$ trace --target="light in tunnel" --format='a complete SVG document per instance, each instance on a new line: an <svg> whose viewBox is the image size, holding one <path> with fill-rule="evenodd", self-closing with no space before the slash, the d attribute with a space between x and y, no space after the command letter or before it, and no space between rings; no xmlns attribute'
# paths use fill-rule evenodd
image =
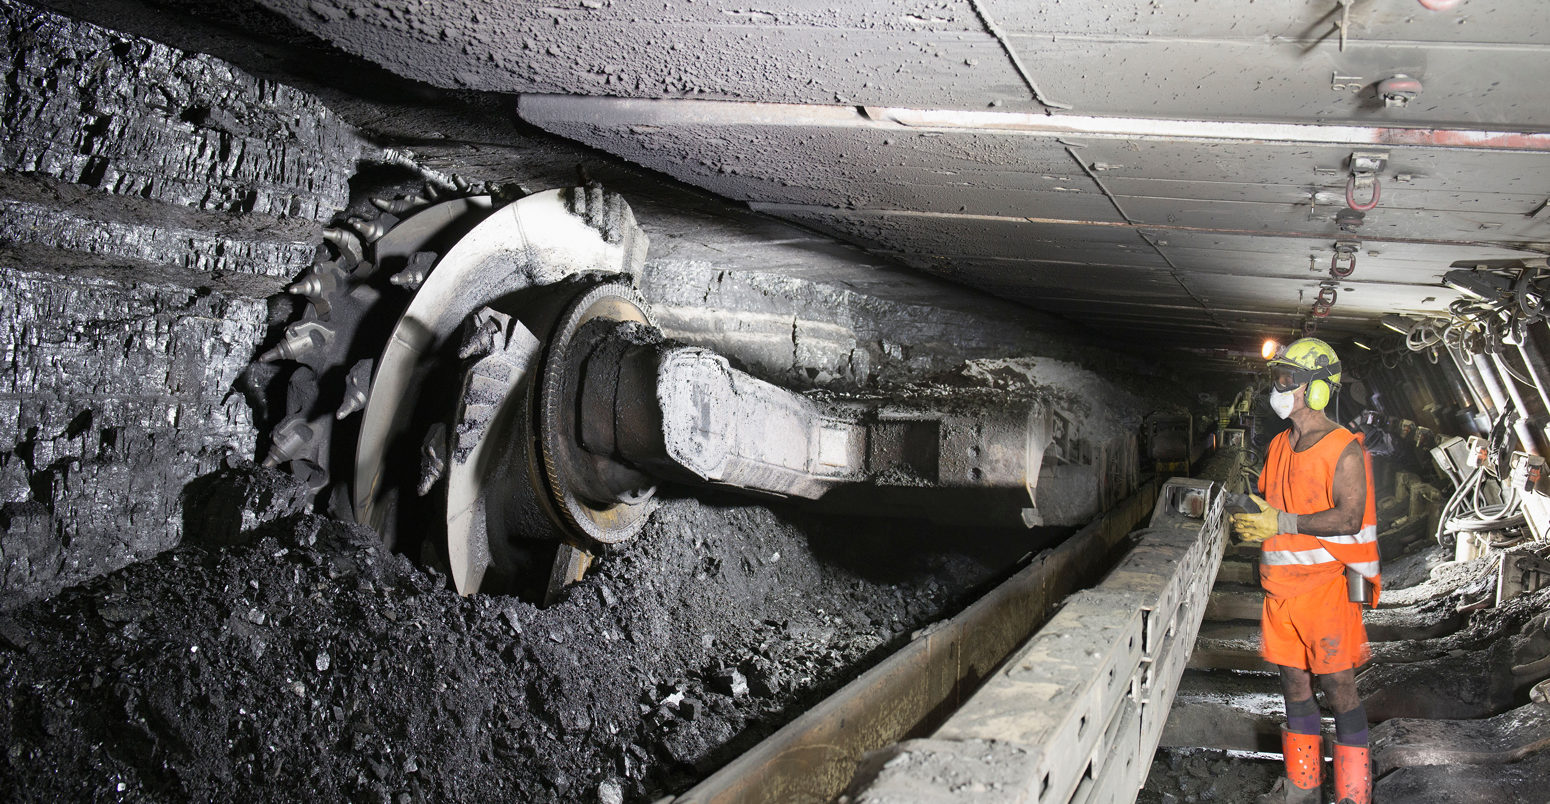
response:
<svg viewBox="0 0 1550 804"><path fill-rule="evenodd" d="M1408 335L1416 323L1414 319L1407 317L1394 314L1386 314L1380 319L1380 323L1386 328L1403 335Z"/></svg>
<svg viewBox="0 0 1550 804"><path fill-rule="evenodd" d="M1266 339L1262 346L1261 352L1262 358L1268 361L1277 354L1280 349L1280 345L1275 339Z"/></svg>

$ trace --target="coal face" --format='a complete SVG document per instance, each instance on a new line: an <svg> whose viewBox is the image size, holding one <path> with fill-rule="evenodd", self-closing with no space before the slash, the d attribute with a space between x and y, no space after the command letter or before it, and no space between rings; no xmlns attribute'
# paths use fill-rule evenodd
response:
<svg viewBox="0 0 1550 804"><path fill-rule="evenodd" d="M0 52L9 68L0 122L0 385L0 608L53 593L175 546L182 537L182 485L213 470L231 453L250 457L259 433L247 404L231 391L264 335L266 300L309 263L324 222L349 201L347 181L374 149L314 96L258 78L211 57L189 53L8 0L0 0Z"/></svg>
<svg viewBox="0 0 1550 804"><path fill-rule="evenodd" d="M459 596L438 576L381 549L369 530L304 513L286 514L284 482L259 470L239 479L241 468L226 470L224 487L280 517L245 528L214 520L176 549L65 593L0 614L0 744L0 786L23 799L177 800L252 797L265 800L536 801L644 800L682 789L770 732L958 603L958 592L992 575L1007 546L976 556L919 551L911 540L789 511L693 498L667 499L641 536L604 557L595 573L546 610L507 596Z"/></svg>

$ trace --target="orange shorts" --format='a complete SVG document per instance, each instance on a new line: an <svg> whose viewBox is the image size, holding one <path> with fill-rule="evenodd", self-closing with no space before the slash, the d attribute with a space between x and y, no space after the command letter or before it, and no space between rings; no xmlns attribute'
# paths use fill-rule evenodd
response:
<svg viewBox="0 0 1550 804"><path fill-rule="evenodd" d="M1308 670L1319 675L1343 671L1363 664L1370 658L1360 605L1349 601L1344 573L1335 573L1329 581L1306 593L1288 598L1264 598L1262 612L1262 638L1261 655L1273 664Z"/></svg>

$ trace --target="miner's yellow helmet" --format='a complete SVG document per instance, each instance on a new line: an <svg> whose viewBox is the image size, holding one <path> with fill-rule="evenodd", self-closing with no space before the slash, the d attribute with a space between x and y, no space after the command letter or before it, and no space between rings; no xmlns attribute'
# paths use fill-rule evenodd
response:
<svg viewBox="0 0 1550 804"><path fill-rule="evenodd" d="M1335 352L1329 344L1317 338L1303 338L1275 351L1268 361L1273 389L1286 393L1304 384L1308 385L1305 401L1309 408L1322 411L1333 396L1334 386L1339 384L1341 377L1341 365Z"/></svg>

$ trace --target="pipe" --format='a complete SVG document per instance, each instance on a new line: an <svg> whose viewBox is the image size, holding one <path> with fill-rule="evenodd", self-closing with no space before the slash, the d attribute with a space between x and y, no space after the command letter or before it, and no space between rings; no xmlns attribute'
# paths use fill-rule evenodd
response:
<svg viewBox="0 0 1550 804"><path fill-rule="evenodd" d="M1368 381L1377 391L1385 413L1398 416L1399 412L1397 405L1402 404L1399 400L1390 370L1382 366L1380 362L1375 362L1369 370Z"/></svg>
<svg viewBox="0 0 1550 804"><path fill-rule="evenodd" d="M1460 374L1465 380L1470 389L1479 409L1486 414L1487 420L1493 420L1501 412L1495 398L1491 394L1483 376L1472 360L1456 347L1448 346L1446 348Z"/></svg>
<svg viewBox="0 0 1550 804"><path fill-rule="evenodd" d="M1460 410L1478 410L1479 406L1470 393L1458 368L1457 363L1451 361L1447 364L1439 363L1438 370L1449 390L1455 407Z"/></svg>
<svg viewBox="0 0 1550 804"><path fill-rule="evenodd" d="M1382 396L1385 414L1391 417L1404 418L1413 418L1409 400L1402 391L1403 385L1395 381L1392 370L1377 363L1374 367L1374 375L1378 380Z"/></svg>
<svg viewBox="0 0 1550 804"><path fill-rule="evenodd" d="M1446 406L1445 395L1442 391L1442 386L1436 375L1436 366L1428 362L1417 362L1414 380L1410 385L1416 392L1421 402L1419 406L1418 415L1414 420L1420 425L1439 430L1442 419L1437 413Z"/></svg>
<svg viewBox="0 0 1550 804"><path fill-rule="evenodd" d="M1541 394L1540 379L1534 375L1533 369L1523 357L1522 351L1519 347L1515 352L1521 361L1520 366L1513 366L1510 359L1513 353L1509 352L1498 352L1496 357L1506 375L1505 379L1514 380L1510 385L1517 389L1524 405L1522 412L1525 418L1543 418L1547 411ZM1528 393L1522 390L1524 386L1530 386L1535 393Z"/></svg>
<svg viewBox="0 0 1550 804"><path fill-rule="evenodd" d="M1520 414L1512 426L1524 451L1537 456L1544 454L1528 422L1529 410L1511 377L1500 355L1490 354L1490 363L1495 369L1499 377L1504 378L1501 385L1505 386L1505 391Z"/></svg>
<svg viewBox="0 0 1550 804"><path fill-rule="evenodd" d="M1547 349L1547 340L1550 340L1550 328L1538 321L1525 327L1527 338L1517 346L1530 375L1534 381L1538 395L1546 410L1550 410L1550 374L1550 364L1546 363L1543 357Z"/></svg>

